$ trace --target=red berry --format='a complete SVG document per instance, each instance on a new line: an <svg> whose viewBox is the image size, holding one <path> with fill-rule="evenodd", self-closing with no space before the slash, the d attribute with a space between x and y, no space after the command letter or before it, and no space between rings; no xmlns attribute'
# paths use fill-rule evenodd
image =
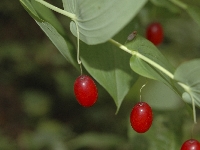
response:
<svg viewBox="0 0 200 150"><path fill-rule="evenodd" d="M181 149L182 150L200 150L200 144L197 140L193 139L188 139L190 140L185 141L182 146Z"/></svg>
<svg viewBox="0 0 200 150"><path fill-rule="evenodd" d="M147 28L146 33L146 38L150 41L155 45L158 45L162 43L163 39L163 29L161 24L156 22L155 23L151 23Z"/></svg>
<svg viewBox="0 0 200 150"><path fill-rule="evenodd" d="M84 106L85 107L89 107L93 105L97 100L98 96L98 91L96 86L95 83L92 78L86 75L82 75L78 77L75 81L74 86L74 90L75 96L80 105Z"/></svg>
<svg viewBox="0 0 200 150"><path fill-rule="evenodd" d="M138 102L133 108L130 115L130 122L132 127L135 131L139 133L143 133L147 131L148 131L151 126L153 119L153 115L151 107L146 103L144 102Z"/></svg>

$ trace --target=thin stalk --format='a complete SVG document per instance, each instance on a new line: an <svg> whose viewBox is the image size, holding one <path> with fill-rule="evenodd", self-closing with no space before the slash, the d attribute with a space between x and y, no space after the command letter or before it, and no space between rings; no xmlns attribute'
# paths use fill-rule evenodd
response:
<svg viewBox="0 0 200 150"><path fill-rule="evenodd" d="M174 79L174 75L164 68L155 62L148 58L138 52L128 49L127 47L112 39L109 40L109 41L120 48L121 49L131 54L131 55L135 55L146 62L150 64L156 68L164 73L172 79Z"/></svg>
<svg viewBox="0 0 200 150"><path fill-rule="evenodd" d="M182 83L178 82L179 85L190 95L192 103L193 111L193 115L194 123L196 124L197 123L196 118L196 114L195 101L193 97L192 96L190 88L186 85Z"/></svg>
<svg viewBox="0 0 200 150"><path fill-rule="evenodd" d="M191 94L189 93L192 100L193 114L194 123L196 124L197 123L196 118L196 114L195 101Z"/></svg>
<svg viewBox="0 0 200 150"><path fill-rule="evenodd" d="M164 73L172 79L174 79L174 75L170 72L155 62L148 58L138 52L136 52L136 56L137 56L146 62L150 64Z"/></svg>
<svg viewBox="0 0 200 150"><path fill-rule="evenodd" d="M179 7L185 10L187 9L187 5L184 3L178 0L168 0L170 1Z"/></svg>
<svg viewBox="0 0 200 150"><path fill-rule="evenodd" d="M109 41L118 47L126 52L132 54L130 55L135 55L144 61L148 63L162 72L172 79L174 79L174 75L170 72L152 60L136 51L128 49L127 47L112 39L109 40ZM193 97L192 96L190 89L191 88L186 85L182 83L178 82L179 85L190 95L192 102L193 111L193 115L194 123L198 123L196 121L196 116L195 101ZM143 87L140 89L140 93L141 93L141 90ZM140 99L141 99L141 95L140 94Z"/></svg>
<svg viewBox="0 0 200 150"><path fill-rule="evenodd" d="M132 50L130 50L125 46L116 41L112 39L109 40L109 41L121 49L128 53L132 55L133 51L132 53Z"/></svg>
<svg viewBox="0 0 200 150"><path fill-rule="evenodd" d="M40 3L48 8L53 10L57 12L70 18L73 20L77 20L76 15L72 13L70 13L57 7L46 2L42 0L34 0Z"/></svg>

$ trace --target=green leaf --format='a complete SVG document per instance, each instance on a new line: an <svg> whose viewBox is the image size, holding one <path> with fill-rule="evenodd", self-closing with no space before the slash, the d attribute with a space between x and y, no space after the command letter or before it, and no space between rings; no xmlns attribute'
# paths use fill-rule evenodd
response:
<svg viewBox="0 0 200 150"><path fill-rule="evenodd" d="M105 43L103 44L91 46L85 45L81 45L81 59L84 66L89 73L105 88L112 97L114 100L118 109L119 109L120 106L124 98L133 84L134 84L138 77L138 75L136 74L130 69L129 64L130 55L121 50L113 45L109 43Z"/></svg>
<svg viewBox="0 0 200 150"><path fill-rule="evenodd" d="M43 5L39 3L34 0L31 0L31 3L35 10L39 16L39 17L52 25L60 34L65 35L65 32L62 26L56 17L51 10L46 7Z"/></svg>
<svg viewBox="0 0 200 150"><path fill-rule="evenodd" d="M191 96L194 100L196 105L198 105L200 107L200 73L200 59L195 59L190 61L189 61L182 64L177 68L174 75L174 79L186 85L187 86L186 89L187 91L183 93L182 97L185 102L193 103L192 102Z"/></svg>
<svg viewBox="0 0 200 150"><path fill-rule="evenodd" d="M111 44L112 43L107 43L96 45L91 45L81 44L80 49L82 62L85 68L99 83L101 85L104 87L114 100L117 107L117 111L118 111L125 97L132 86L137 80L138 79L138 75L132 71L130 67L129 66L129 60L131 56L131 55L123 51L116 46ZM128 36L132 30L136 25L134 20L133 20L121 31L114 37L117 41L121 42L121 43L126 41Z"/></svg>
<svg viewBox="0 0 200 150"><path fill-rule="evenodd" d="M67 11L72 13L76 15L77 19L77 23L79 28L80 35L80 39L84 42L90 45L92 45L102 43L107 41L111 38L123 28L139 11L144 5L147 1L148 0L92 0L63 0L64 9ZM77 37L77 33L76 24L72 21L70 25L71 32Z"/></svg>
<svg viewBox="0 0 200 150"><path fill-rule="evenodd" d="M43 20L41 18L40 19L37 13L33 7L29 0L20 0L20 2L24 8L30 15L32 18L39 22L45 21Z"/></svg>
<svg viewBox="0 0 200 150"><path fill-rule="evenodd" d="M29 0L20 0L21 3L24 7L35 20L36 22L46 34L52 42L57 48L64 57L72 64L77 68L78 68L78 66L76 60L76 55L75 51L72 50L72 46L69 42L64 39L63 35L65 34L63 28L50 10L45 8L38 3L37 5L36 2L33 2L34 6L38 8L35 9L32 4ZM57 30L58 28L59 32ZM48 20L49 22L46 21ZM41 17L42 15L42 19ZM62 32L62 36L61 34ZM41 15L38 15L39 14Z"/></svg>
<svg viewBox="0 0 200 150"><path fill-rule="evenodd" d="M73 51L72 47L69 42L66 41L57 31L52 25L47 22L37 22L37 23L46 34L52 42L57 48L64 57L72 64L76 67L78 68L76 60L76 56L75 51Z"/></svg>
<svg viewBox="0 0 200 150"><path fill-rule="evenodd" d="M193 18L196 23L200 26L200 10L198 6L194 6L190 5L187 7L187 11L189 15Z"/></svg>
<svg viewBox="0 0 200 150"><path fill-rule="evenodd" d="M149 59L158 65L166 70L168 70L169 73L173 75L174 69L168 61L153 44L144 38L138 35L137 35L135 39L127 44L126 46L130 49L136 51L142 55ZM133 55L130 60L130 65L132 70L141 75L148 78L160 81L164 83L172 89L178 93L180 93L178 88L177 87L176 83L173 82L171 78L164 73L159 70L143 60L139 57L137 55Z"/></svg>

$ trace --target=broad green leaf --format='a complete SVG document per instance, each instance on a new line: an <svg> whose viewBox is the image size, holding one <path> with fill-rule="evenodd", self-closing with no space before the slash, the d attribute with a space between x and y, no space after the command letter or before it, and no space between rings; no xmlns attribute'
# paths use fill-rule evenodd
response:
<svg viewBox="0 0 200 150"><path fill-rule="evenodd" d="M131 87L137 79L138 75L136 74L130 69L129 64L130 55L126 53L110 43L105 43L103 44L91 46L85 45L81 45L81 59L84 66L89 73L105 88L112 97L114 100L118 109L119 109L120 106L124 98L128 92Z"/></svg>
<svg viewBox="0 0 200 150"><path fill-rule="evenodd" d="M183 100L184 100L189 103L192 103L191 95L197 105L200 107L200 59L195 59L190 61L189 61L182 64L176 69L174 76L175 80L184 84L187 86L188 91L184 92L182 96Z"/></svg>
<svg viewBox="0 0 200 150"><path fill-rule="evenodd" d="M67 11L72 13L76 15L80 34L80 39L84 42L90 45L93 45L105 42L109 40L111 38L123 28L139 11L144 5L147 1L148 0L93 0L63 0L64 9ZM75 36L77 35L77 31L75 23L72 21L70 25L71 31Z"/></svg>
<svg viewBox="0 0 200 150"><path fill-rule="evenodd" d="M188 5L187 10L188 14L193 18L196 23L200 26L200 10L198 6L191 6L193 5L189 6Z"/></svg>
<svg viewBox="0 0 200 150"><path fill-rule="evenodd" d="M117 111L118 111L124 99L124 98L132 86L136 81L138 79L138 75L131 70L129 66L129 60L131 56L131 55L123 51L117 47L107 42L107 43L96 45L91 45L81 44L80 49L82 62L85 68L107 91L112 97L114 100L117 107ZM134 29L136 25L134 20L133 20L121 31L114 37L117 41L121 42L121 43L126 41L127 37L130 33Z"/></svg>
<svg viewBox="0 0 200 150"><path fill-rule="evenodd" d="M154 62L159 65L173 75L174 69L168 61L153 44L144 38L138 35L137 35L135 39L127 44L126 46L131 50L132 50L136 51ZM136 55L133 55L130 60L130 65L132 70L141 75L145 77L160 81L164 83L172 89L176 91L178 93L180 93L176 86L176 85L171 79L171 78L159 70L148 63L144 61Z"/></svg>
<svg viewBox="0 0 200 150"><path fill-rule="evenodd" d="M73 52L72 47L70 43L65 40L63 36L59 33L60 32L63 34L64 34L63 29L59 22L58 21L55 17L53 13L49 12L50 11L44 8L40 9L39 8L35 9L30 1L31 0L20 0L21 3L24 7L35 20L36 22L46 34L50 39L52 42L66 59L76 67L77 67L75 52L74 50ZM45 13L47 14L43 14L41 19L36 10L40 11L39 12L39 14ZM41 7L40 5L34 4L35 7ZM46 19L51 22L51 23L48 22L44 19ZM59 32L57 31L54 26L59 30ZM52 23L51 25L52 22L54 25L53 27ZM48 19L46 18L49 17Z"/></svg>

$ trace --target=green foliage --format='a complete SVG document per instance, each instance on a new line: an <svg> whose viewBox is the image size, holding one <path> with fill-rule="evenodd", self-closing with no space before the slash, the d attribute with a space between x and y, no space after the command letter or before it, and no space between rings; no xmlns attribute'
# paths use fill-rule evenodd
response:
<svg viewBox="0 0 200 150"><path fill-rule="evenodd" d="M166 111L165 113L160 113L156 115L154 115L154 119L153 124L151 128L147 133L140 135L134 132L133 132L131 128L128 130L130 131L129 134L130 140L133 141L133 148L135 149L146 150L159 150L161 149L166 150L164 149L176 150L180 148L179 144L181 141L181 136L182 138L181 131L182 130L180 127L183 122L182 116L174 111L169 111L171 112ZM176 124L176 126L172 125L175 124Z"/></svg>
<svg viewBox="0 0 200 150"><path fill-rule="evenodd" d="M198 6L194 6L190 5L192 6L188 6L187 10L189 14L200 27L200 11Z"/></svg>
<svg viewBox="0 0 200 150"><path fill-rule="evenodd" d="M0 138L2 149L48 149L52 150L81 149L143 149L147 150L166 149L179 149L182 142L190 137L192 122L186 108L180 100L181 96L185 102L190 103L194 101L196 105L200 106L199 97L199 59L189 60L200 57L199 44L199 20L200 16L198 0L193 1L165 0L161 1L157 0L132 0L118 1L66 0L62 0L64 10L53 7L50 8L72 19L71 23L62 15L54 15L53 11L34 0L20 0L21 4L44 32L64 57L54 52L47 42L38 40L35 44L32 38L26 41L26 46L13 43L1 43L0 60L1 77L0 90L0 96L5 95L0 101L0 119L2 131ZM76 53L76 39L80 33L80 58L82 62L83 72L92 76L101 86L97 85L99 89L99 101L93 108L87 109L82 108L76 103L73 93L73 82L79 74L74 68L79 69ZM139 135L131 129L128 117L134 103L138 102L140 99L151 104L154 112L154 121L152 127L147 133ZM157 48L143 37L146 25L153 21L158 21L162 23L165 33L164 43ZM15 102L20 102L22 107L22 113L13 113L13 109L7 106ZM135 30L139 33L132 41L126 41L129 34ZM199 126L195 126L193 137L199 140ZM5 123L10 116L3 116L8 112L16 116ZM5 84L10 89L14 88L14 92L9 91L6 96ZM118 115L114 115L116 111L112 99L113 99L117 107ZM32 27L27 27L27 22L24 29L29 28L28 32L32 32ZM199 121L199 112L197 108L197 121ZM70 26L63 26L61 22L65 24L70 23ZM64 58L68 59L69 65L65 62ZM6 137L8 132L12 139ZM10 96L14 101L9 101ZM19 130L15 130L19 124ZM144 76L138 79L139 75ZM19 87L14 86L20 83Z"/></svg>
<svg viewBox="0 0 200 150"><path fill-rule="evenodd" d="M132 71L131 70L129 66L129 55L125 53L118 48L114 46L109 43L93 46L89 46L85 45L82 47L81 54L81 59L83 64L86 69L108 92L113 98L118 109L120 108L121 104L129 90L136 80L138 76L137 74L136 74Z"/></svg>
<svg viewBox="0 0 200 150"><path fill-rule="evenodd" d="M147 40L143 38L138 35L133 41L127 44L127 47L132 50L134 50L146 57L150 60L156 63L156 64L169 71L170 74L173 74L174 70L174 69L166 59L154 45ZM153 67L148 63L137 56L138 54L131 56L130 63L131 69L139 74L148 78L160 81L164 83L173 89L176 89L173 87L173 83L170 77L163 73L163 71L158 70L158 68Z"/></svg>
<svg viewBox="0 0 200 150"><path fill-rule="evenodd" d="M34 1L33 3L35 7L36 7L38 11L38 13L37 13L32 4L27 0L23 0L25 1L20 1L24 7L31 15L36 21L37 23L50 39L58 49L65 58L71 63L75 66L77 67L77 63L75 61L75 52L71 50L71 46L69 42L65 40L66 39L62 36L64 35L62 26L60 24L56 18L55 20L55 17L53 13L48 9L44 9L42 5L42 9L37 8L40 7L41 7L41 4L39 4ZM56 26L57 29L59 29L59 32L56 30L54 26ZM38 14L42 14L41 18ZM45 19L46 19L46 21L42 20ZM59 33L60 32L62 33L62 35Z"/></svg>
<svg viewBox="0 0 200 150"><path fill-rule="evenodd" d="M72 33L76 36L77 36L77 31L76 22L79 29L80 35L80 39L87 44L92 45L102 43L107 41L123 28L138 12L144 5L147 1L148 0L123 0L125 1L117 0L112 0L106 1L108 0L94 1L89 0L79 1L67 0L63 0L64 10L71 13L76 15L76 18L72 18L73 20L70 24L70 28Z"/></svg>
<svg viewBox="0 0 200 150"><path fill-rule="evenodd" d="M178 82L185 83L183 84L187 85L186 90L186 92L182 94L184 100L188 103L192 103L192 100L193 98L197 106L200 106L200 92L199 94L200 88L199 90L200 86L200 68L199 63L200 65L200 61L199 59L195 59L188 62L186 62L182 64L176 69L175 74L175 78ZM189 95L185 94L188 93ZM184 71L188 70L187 71L187 72Z"/></svg>

